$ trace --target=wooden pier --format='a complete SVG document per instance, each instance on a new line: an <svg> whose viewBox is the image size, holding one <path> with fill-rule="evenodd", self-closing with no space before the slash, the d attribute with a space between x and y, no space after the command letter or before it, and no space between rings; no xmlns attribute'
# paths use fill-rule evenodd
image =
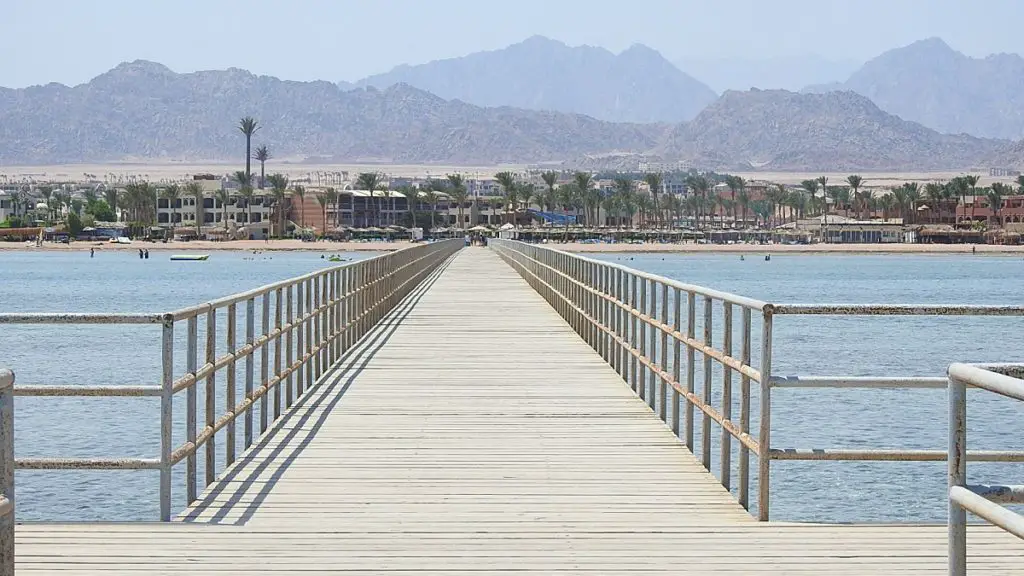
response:
<svg viewBox="0 0 1024 576"><path fill-rule="evenodd" d="M756 521L586 341L491 248L466 248L429 276L324 373L317 384L171 523L25 524L16 529L17 572L25 574L300 574L341 573L413 575L525 572L540 574L720 574L935 575L947 572L946 525L839 525ZM972 575L1021 575L1023 547L1016 537L981 525L968 532Z"/></svg>

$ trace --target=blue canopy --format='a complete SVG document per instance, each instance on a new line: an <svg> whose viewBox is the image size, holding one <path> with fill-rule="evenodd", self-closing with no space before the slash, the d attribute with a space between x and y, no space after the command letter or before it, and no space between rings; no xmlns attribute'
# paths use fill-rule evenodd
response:
<svg viewBox="0 0 1024 576"><path fill-rule="evenodd" d="M574 215L553 213L551 212L545 212L533 209L528 209L527 211L532 217L541 219L546 222L563 225L567 224L575 224L578 218Z"/></svg>

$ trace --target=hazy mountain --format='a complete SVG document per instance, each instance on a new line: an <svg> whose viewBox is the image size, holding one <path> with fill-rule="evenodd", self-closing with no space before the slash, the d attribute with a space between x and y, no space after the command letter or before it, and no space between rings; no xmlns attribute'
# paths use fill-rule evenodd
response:
<svg viewBox="0 0 1024 576"><path fill-rule="evenodd" d="M1024 59L1015 54L999 54L981 58L972 58L952 49L942 39L930 38L904 47L888 51L868 62L839 86L808 86L807 91L818 92L837 89L852 90L871 99L882 109L906 119L916 121L943 133L969 133L977 136L1015 139L1024 137Z"/></svg>
<svg viewBox="0 0 1024 576"><path fill-rule="evenodd" d="M50 163L121 160L130 158L215 159L243 158L242 138L235 125L240 117L251 114L262 124L255 142L268 144L277 157L296 155L327 157L339 160L372 160L402 162L493 162L558 160L575 155L616 150L643 150L654 146L665 131L665 126L614 124L579 115L503 108L488 109L440 98L407 85L398 85L385 90L359 89L346 92L330 82L290 82L237 69L178 74L158 63L138 61L121 65L75 88L57 84L14 90L0 90L0 163Z"/></svg>
<svg viewBox="0 0 1024 576"><path fill-rule="evenodd" d="M812 84L821 84L845 80L861 63L854 60L834 60L812 55L754 59L716 58L712 59L684 58L675 62L678 67L709 85L713 89L719 92L730 90L747 90L751 88L768 89L783 89L795 91Z"/></svg>
<svg viewBox="0 0 1024 576"><path fill-rule="evenodd" d="M882 111L868 99L852 92L833 92L825 94L801 94L779 90L728 92L689 123L674 128L661 148L665 157L680 157L698 166L727 169L750 168L770 170L917 170L966 168L976 166L1007 148L1010 142L981 139L964 135L945 135Z"/></svg>
<svg viewBox="0 0 1024 576"><path fill-rule="evenodd" d="M715 91L681 71L655 51L642 45L635 45L617 55L603 48L586 46L570 47L560 42L539 36L535 36L500 50L478 52L462 57L435 61L417 66L401 65L386 73L369 77L357 83L381 88L404 82L447 99L457 99L480 106L509 106L585 114L599 119L620 122L675 122L690 119L716 98Z"/></svg>

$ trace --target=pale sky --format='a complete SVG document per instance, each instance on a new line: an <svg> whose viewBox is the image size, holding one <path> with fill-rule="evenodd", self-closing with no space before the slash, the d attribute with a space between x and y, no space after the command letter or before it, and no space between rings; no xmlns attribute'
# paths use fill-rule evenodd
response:
<svg viewBox="0 0 1024 576"><path fill-rule="evenodd" d="M573 45L588 44L619 51L638 41L651 46L672 60L683 57L752 59L814 54L830 58L866 60L885 50L931 36L940 36L956 49L974 57L996 52L1024 52L1024 36L1018 31L1024 16L1023 0L641 0L0 0L0 15L4 23L0 37L0 86L18 87L55 81L71 85L82 83L126 60L145 59L160 62L178 72L235 67L292 80L355 80L402 63L413 64L506 46L538 33Z"/></svg>

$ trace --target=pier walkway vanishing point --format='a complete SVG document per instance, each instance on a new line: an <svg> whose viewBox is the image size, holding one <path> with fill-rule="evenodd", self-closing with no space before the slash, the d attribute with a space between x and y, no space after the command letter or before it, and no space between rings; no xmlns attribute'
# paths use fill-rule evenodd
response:
<svg viewBox="0 0 1024 576"><path fill-rule="evenodd" d="M409 288L358 340L343 337L331 364L325 364L317 380L170 523L19 524L16 531L17 573L101 574L296 574L343 573L407 575L524 572L540 574L871 574L940 574L948 571L946 525L836 525L757 521L687 447L675 410L665 407L665 387L636 392L622 380L623 357L606 362L613 350L591 330L578 335L572 314L561 314L522 278L531 276L520 257L499 241L490 248L452 249ZM1022 542L996 527L978 525L968 530L970 574L1022 574ZM662 363L673 360L663 346Z"/></svg>

